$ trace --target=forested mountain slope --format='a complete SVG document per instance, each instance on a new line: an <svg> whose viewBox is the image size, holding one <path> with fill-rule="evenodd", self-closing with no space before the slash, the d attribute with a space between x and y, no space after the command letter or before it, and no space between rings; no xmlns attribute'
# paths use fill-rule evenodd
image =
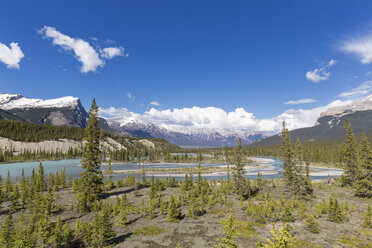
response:
<svg viewBox="0 0 372 248"><path fill-rule="evenodd" d="M74 141L82 141L86 136L86 129L75 127L68 127L47 125L35 124L25 122L2 120L0 120L0 137L6 138L13 141L28 142L35 142L52 141L66 139ZM115 135L101 131L101 138L108 137L127 148L147 149L170 150L177 150L178 146L161 139L150 139L127 137Z"/></svg>
<svg viewBox="0 0 372 248"><path fill-rule="evenodd" d="M313 142L322 142L339 141L344 139L345 135L345 120L348 119L356 136L359 136L363 133L372 138L372 110L367 110L365 111L358 111L347 114L337 115L329 115L320 117L317 121L316 125L312 127L298 129L290 131L291 139L292 142L295 142L298 137L302 141L307 140ZM281 139L280 134L278 134L254 143L250 146L256 146L277 145L281 143Z"/></svg>

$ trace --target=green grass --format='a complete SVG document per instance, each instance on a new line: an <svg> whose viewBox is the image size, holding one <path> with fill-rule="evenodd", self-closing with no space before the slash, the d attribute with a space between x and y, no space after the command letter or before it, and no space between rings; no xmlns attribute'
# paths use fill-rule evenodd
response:
<svg viewBox="0 0 372 248"><path fill-rule="evenodd" d="M363 248L368 247L372 247L372 242L359 238L351 236L341 236L337 241L343 245L344 245L347 247Z"/></svg>
<svg viewBox="0 0 372 248"><path fill-rule="evenodd" d="M156 236L163 233L168 232L168 230L159 227L155 225L151 225L149 226L145 226L136 230L134 233L136 235L152 236Z"/></svg>

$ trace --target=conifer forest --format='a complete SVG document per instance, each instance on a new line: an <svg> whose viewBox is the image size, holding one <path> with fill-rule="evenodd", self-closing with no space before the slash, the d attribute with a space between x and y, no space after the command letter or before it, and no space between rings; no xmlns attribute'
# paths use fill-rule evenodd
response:
<svg viewBox="0 0 372 248"><path fill-rule="evenodd" d="M81 151L72 155L82 157L81 164L83 171L77 178L66 177L66 169L46 175L42 161L37 170L33 170L31 176L25 176L23 170L21 177L11 178L10 174L1 180L1 190L0 241L1 247L267 247L372 247L372 152L367 136L355 137L349 122L345 122L345 140L326 152L327 144L311 145L298 139L294 145L290 141L290 134L284 122L281 135L282 141L281 147L245 147L240 140L235 148L194 150L200 153L214 153L226 156L233 165L227 168L227 177L216 180L208 180L202 176L203 156L196 156L199 164L195 173L186 174L182 181L171 176L160 178L151 177L142 165L142 177L129 176L114 180L111 164L117 153L110 153L107 170L101 170L102 156L99 146L102 133L98 127L98 107L93 99L86 129L56 129L61 135L87 140ZM283 174L281 179L266 179L259 173L253 181L245 177L245 165L247 155L278 156L283 162ZM333 165L345 169L342 177L311 181L309 165L320 161L326 163L333 160ZM45 136L52 135L52 128L48 127ZM2 128L18 127L18 122ZM170 152L165 150L158 157Z"/></svg>

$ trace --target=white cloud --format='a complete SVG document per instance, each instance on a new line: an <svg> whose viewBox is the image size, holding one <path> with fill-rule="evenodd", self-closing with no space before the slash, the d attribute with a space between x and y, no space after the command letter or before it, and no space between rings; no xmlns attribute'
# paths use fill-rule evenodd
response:
<svg viewBox="0 0 372 248"><path fill-rule="evenodd" d="M351 53L355 54L357 56L361 63L366 64L370 64L372 61L372 35L366 35L368 36L352 38L346 41L344 41L342 47L341 45L341 50Z"/></svg>
<svg viewBox="0 0 372 248"><path fill-rule="evenodd" d="M95 48L91 46L89 42L86 41L79 38L73 38L58 31L54 27L44 26L41 30L37 31L41 34L46 38L51 38L53 44L61 47L66 51L73 51L76 59L82 63L81 72L86 73L91 71L95 72L98 67L104 67L105 63L104 59L110 59L116 56L120 56L124 52L124 48L120 47L111 47L102 49L100 55Z"/></svg>
<svg viewBox="0 0 372 248"><path fill-rule="evenodd" d="M372 91L372 80L371 80L363 82L360 86L359 86L348 91L342 92L339 96L339 97L348 98L357 98L371 93Z"/></svg>
<svg viewBox="0 0 372 248"><path fill-rule="evenodd" d="M317 102L316 100L307 98L305 99L295 100L291 100L284 103L285 104L295 105L300 104L312 103Z"/></svg>
<svg viewBox="0 0 372 248"><path fill-rule="evenodd" d="M125 49L122 47L108 47L103 49L99 52L101 53L101 57L108 59L111 59L117 56L127 56L127 54L124 54Z"/></svg>
<svg viewBox="0 0 372 248"><path fill-rule="evenodd" d="M181 128L194 127L201 128L199 127L222 129L263 131L275 133L281 131L281 126L283 121L287 122L287 126L290 130L294 129L313 126L316 122L322 112L331 107L339 106L348 104L351 101L345 101L337 100L327 105L309 109L290 109L281 114L271 118L257 119L253 113L248 112L243 108L237 108L233 111L229 112L217 107L207 107L203 108L195 106L191 108L187 108L159 110L152 108L142 114L132 112L125 108L117 109L113 107L105 109L100 109L100 114L117 117L122 116L144 120L163 127L176 129Z"/></svg>
<svg viewBox="0 0 372 248"><path fill-rule="evenodd" d="M130 117L136 114L132 112L131 112L126 108L118 108L110 107L106 109L103 108L99 108L99 113L106 116L116 117L121 116L126 117Z"/></svg>
<svg viewBox="0 0 372 248"><path fill-rule="evenodd" d="M128 99L132 100L133 102L135 98L134 94L133 96L130 92L127 92L127 95Z"/></svg>
<svg viewBox="0 0 372 248"><path fill-rule="evenodd" d="M9 47L2 43L0 43L0 62L1 62L7 65L7 68L14 68L18 69L20 68L19 63L24 56L24 55L21 49L17 43L11 42Z"/></svg>
<svg viewBox="0 0 372 248"><path fill-rule="evenodd" d="M161 106L161 104L160 103L156 101L152 101L150 104L154 106Z"/></svg>
<svg viewBox="0 0 372 248"><path fill-rule="evenodd" d="M335 100L327 105L314 108L310 109L291 109L287 110L283 113L273 118L277 123L278 124L282 123L284 120L286 123L286 125L289 130L313 126L318 118L319 118L321 113L325 111L329 108L348 104L352 101L347 101ZM279 128L278 130L275 131L279 131Z"/></svg>
<svg viewBox="0 0 372 248"><path fill-rule="evenodd" d="M306 78L310 81L317 83L324 80L328 80L331 74L331 73L326 71L326 69L334 65L335 65L336 61L337 60L331 59L326 66L320 67L322 68L315 69L312 71L308 71L306 74Z"/></svg>

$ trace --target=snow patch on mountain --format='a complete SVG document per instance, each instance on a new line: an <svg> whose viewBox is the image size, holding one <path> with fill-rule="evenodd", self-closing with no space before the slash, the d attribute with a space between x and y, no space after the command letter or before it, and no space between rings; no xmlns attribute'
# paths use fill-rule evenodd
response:
<svg viewBox="0 0 372 248"><path fill-rule="evenodd" d="M231 146L236 145L238 138L241 138L244 144L248 144L259 139L269 136L262 132L254 132L246 130L215 129L203 127L188 127L173 125L164 125L158 126L147 121L130 117L117 117L113 118L105 119L111 128L133 135L137 137L160 138L164 139L181 146L192 147L204 147L227 146Z"/></svg>
<svg viewBox="0 0 372 248"><path fill-rule="evenodd" d="M362 98L354 101L349 104L342 106L338 106L327 109L325 112L321 113L321 117L326 116L338 116L338 117L355 112L360 111L372 110L372 94Z"/></svg>
<svg viewBox="0 0 372 248"><path fill-rule="evenodd" d="M79 103L79 99L74 97L70 96L47 100L27 98L19 94L14 94L0 93L0 108L5 110L16 109L20 109L43 108L65 108L63 107L75 108Z"/></svg>

